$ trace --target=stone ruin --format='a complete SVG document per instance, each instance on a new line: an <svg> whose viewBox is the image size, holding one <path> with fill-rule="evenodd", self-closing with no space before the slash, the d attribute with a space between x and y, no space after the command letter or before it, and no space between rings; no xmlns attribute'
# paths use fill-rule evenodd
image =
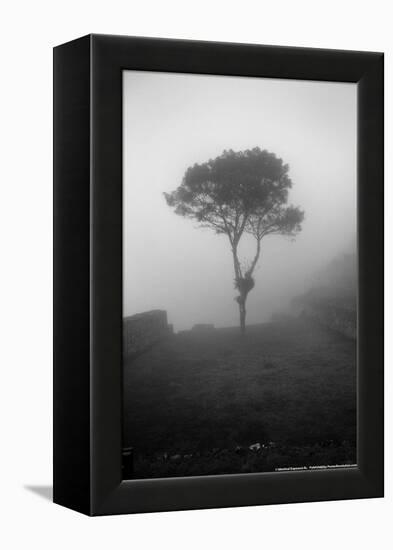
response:
<svg viewBox="0 0 393 550"><path fill-rule="evenodd" d="M322 325L343 335L351 339L356 339L357 335L357 319L356 296L351 296L348 298L326 296L314 289L304 295L296 298L292 302L292 312L298 315L306 317L317 321Z"/></svg>
<svg viewBox="0 0 393 550"><path fill-rule="evenodd" d="M167 317L167 312L163 310L152 310L123 318L123 352L125 357L134 357L145 351L155 344L173 334L173 329L172 325L168 324Z"/></svg>
<svg viewBox="0 0 393 550"><path fill-rule="evenodd" d="M214 330L214 324L206 323L199 323L192 326L192 332L196 332L201 333L210 332Z"/></svg>

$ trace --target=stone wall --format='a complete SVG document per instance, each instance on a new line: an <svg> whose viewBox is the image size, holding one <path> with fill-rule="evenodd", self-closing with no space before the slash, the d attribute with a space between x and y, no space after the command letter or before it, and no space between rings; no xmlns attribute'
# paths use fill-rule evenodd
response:
<svg viewBox="0 0 393 550"><path fill-rule="evenodd" d="M307 305L304 314L311 318L316 319L319 323L352 339L356 339L357 334L356 309L351 310L336 306L323 305L313 306Z"/></svg>
<svg viewBox="0 0 393 550"><path fill-rule="evenodd" d="M169 336L173 331L172 326L167 324L167 312L163 310L154 310L123 318L123 347L124 355L129 357L136 356L150 348L151 346Z"/></svg>
<svg viewBox="0 0 393 550"><path fill-rule="evenodd" d="M314 290L304 295L293 300L292 305L292 311L299 315L304 316L317 321L322 325L330 329L334 330L347 337L355 340L357 336L357 319L356 300L355 296L345 297L330 297L325 294L319 288L319 293Z"/></svg>
<svg viewBox="0 0 393 550"><path fill-rule="evenodd" d="M203 323L205 324L200 323L199 324L195 324L192 328L192 332L196 332L201 333L210 332L214 330L214 324L209 324Z"/></svg>
<svg viewBox="0 0 393 550"><path fill-rule="evenodd" d="M291 309L293 313L307 317L317 321L321 324L350 338L356 339L357 335L357 257L355 253L351 251L350 252L338 255L318 273L313 286L304 294L295 298L292 302Z"/></svg>

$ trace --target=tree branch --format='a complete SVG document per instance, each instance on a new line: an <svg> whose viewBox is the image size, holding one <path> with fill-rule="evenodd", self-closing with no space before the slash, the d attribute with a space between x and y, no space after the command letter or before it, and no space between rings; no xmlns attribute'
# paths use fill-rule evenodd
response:
<svg viewBox="0 0 393 550"><path fill-rule="evenodd" d="M256 238L257 243L257 247L255 255L250 267L247 271L247 274L251 277L256 266L260 256L261 246L261 241L262 237L260 238Z"/></svg>
<svg viewBox="0 0 393 550"><path fill-rule="evenodd" d="M240 262L239 262L237 254L237 246L232 246L232 251L234 266L236 282L242 278L242 274Z"/></svg>

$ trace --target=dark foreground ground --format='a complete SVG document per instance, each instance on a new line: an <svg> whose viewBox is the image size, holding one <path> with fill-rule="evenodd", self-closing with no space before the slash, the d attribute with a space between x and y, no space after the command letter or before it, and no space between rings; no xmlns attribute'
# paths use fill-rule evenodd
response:
<svg viewBox="0 0 393 550"><path fill-rule="evenodd" d="M124 381L124 446L133 446L133 478L164 477L273 471L279 468L347 465L356 463L356 343L303 319L249 327L246 335L242 337L236 329L218 329L206 334L187 333L174 336L125 364Z"/></svg>

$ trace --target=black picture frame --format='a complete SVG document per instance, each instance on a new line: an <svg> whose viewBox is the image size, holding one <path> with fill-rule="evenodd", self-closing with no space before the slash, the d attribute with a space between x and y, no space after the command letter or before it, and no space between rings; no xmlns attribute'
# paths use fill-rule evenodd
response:
<svg viewBox="0 0 393 550"><path fill-rule="evenodd" d="M97 515L378 497L383 496L384 453L383 446L384 421L383 416L383 53L378 53L98 35L89 35L54 48L54 502L89 515ZM122 405L122 73L123 69L358 83L358 230L359 274L358 323L358 467L330 470L209 476L122 481L121 467Z"/></svg>

